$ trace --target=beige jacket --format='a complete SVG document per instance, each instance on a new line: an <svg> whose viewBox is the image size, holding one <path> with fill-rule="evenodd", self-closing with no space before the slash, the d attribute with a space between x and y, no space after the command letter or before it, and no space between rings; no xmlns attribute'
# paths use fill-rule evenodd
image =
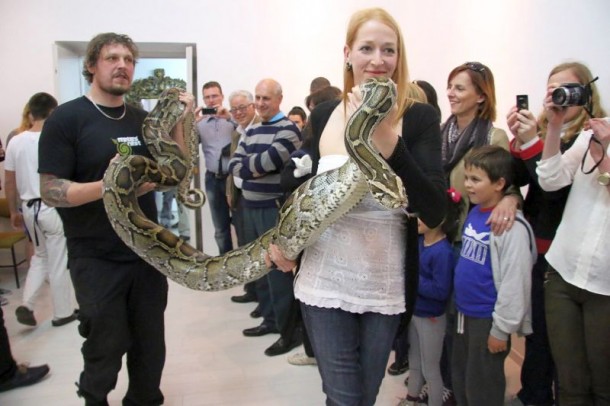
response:
<svg viewBox="0 0 610 406"><path fill-rule="evenodd" d="M461 230L468 211L469 204L465 186L464 159L463 159L454 167L449 176L449 186L459 191L462 196L462 198L465 202L464 209L460 217L460 225L459 229ZM491 127L489 139L491 145L498 145L509 151L509 140L505 131L499 128ZM457 240L461 240L461 234L458 233Z"/></svg>

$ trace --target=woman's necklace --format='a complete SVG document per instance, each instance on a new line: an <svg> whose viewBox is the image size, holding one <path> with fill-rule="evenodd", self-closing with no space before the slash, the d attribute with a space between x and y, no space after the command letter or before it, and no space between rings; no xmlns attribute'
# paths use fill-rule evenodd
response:
<svg viewBox="0 0 610 406"><path fill-rule="evenodd" d="M91 102L98 111L104 116L109 119L117 121L122 119L125 117L126 113L126 106L125 101L123 104L124 110L121 116L115 118L105 113L89 95L86 95L86 98L91 101Z"/></svg>

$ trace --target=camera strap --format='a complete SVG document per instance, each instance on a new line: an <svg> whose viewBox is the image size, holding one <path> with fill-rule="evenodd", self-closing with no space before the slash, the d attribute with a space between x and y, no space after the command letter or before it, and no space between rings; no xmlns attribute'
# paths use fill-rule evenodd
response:
<svg viewBox="0 0 610 406"><path fill-rule="evenodd" d="M585 174L587 175L592 173L600 165L604 158L603 155L600 160L593 165L590 170L586 171L585 172L584 166L586 158L589 153L591 148L591 144L594 142L597 143L603 150L603 146L601 142L596 138L594 134L592 134L591 138L590 138L588 146L583 156L581 163L581 171Z"/></svg>
<svg viewBox="0 0 610 406"><path fill-rule="evenodd" d="M586 112L589 116L590 118L594 118L593 111L593 90L591 85L600 78L596 77L584 86L587 91L586 93L587 101L583 107Z"/></svg>

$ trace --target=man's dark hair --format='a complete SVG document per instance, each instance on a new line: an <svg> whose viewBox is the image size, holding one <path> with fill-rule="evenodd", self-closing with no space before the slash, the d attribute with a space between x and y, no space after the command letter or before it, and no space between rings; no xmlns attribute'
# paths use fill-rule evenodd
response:
<svg viewBox="0 0 610 406"><path fill-rule="evenodd" d="M134 61L134 66L137 61L139 54L138 48L129 36L123 34L111 33L102 33L95 36L88 44L85 57L83 64L83 75L89 84L91 84L93 79L93 74L88 69L96 64L99 58L102 48L107 45L118 44L124 45L132 54Z"/></svg>
<svg viewBox="0 0 610 406"><path fill-rule="evenodd" d="M497 145L485 145L480 147L474 148L464 157L464 164L465 168L472 167L478 168L484 171L492 182L496 182L502 178L505 180L504 190L505 192L512 183L513 177L513 160L510 153L503 148Z"/></svg>
<svg viewBox="0 0 610 406"><path fill-rule="evenodd" d="M426 96L428 104L430 104L437 112L440 119L441 115L441 110L438 104L438 97L436 91L432 85L428 82L423 80L417 80L413 82L421 88L424 92Z"/></svg>
<svg viewBox="0 0 610 406"><path fill-rule="evenodd" d="M305 100L306 107L311 110L316 106L321 103L330 100L339 100L342 94L341 90L333 86L329 86L309 95Z"/></svg>
<svg viewBox="0 0 610 406"><path fill-rule="evenodd" d="M214 81L211 81L207 82L203 85L202 90L208 89L211 88L218 88L221 94L223 94L221 85L218 82Z"/></svg>
<svg viewBox="0 0 610 406"><path fill-rule="evenodd" d="M28 104L29 109L32 116L34 120L43 120L47 118L51 113L58 105L57 101L54 97L47 93L40 92L35 94L29 99Z"/></svg>
<svg viewBox="0 0 610 406"><path fill-rule="evenodd" d="M329 80L327 78L323 77L317 77L312 80L312 81L310 85L310 94L318 91L322 89L331 85Z"/></svg>

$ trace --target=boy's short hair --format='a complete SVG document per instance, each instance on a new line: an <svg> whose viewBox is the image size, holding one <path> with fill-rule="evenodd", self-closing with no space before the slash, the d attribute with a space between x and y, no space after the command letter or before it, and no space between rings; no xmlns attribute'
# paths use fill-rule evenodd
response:
<svg viewBox="0 0 610 406"><path fill-rule="evenodd" d="M51 113L58 105L57 101L54 97L49 94L44 92L40 92L35 94L29 99L28 104L33 120L43 120L47 118Z"/></svg>
<svg viewBox="0 0 610 406"><path fill-rule="evenodd" d="M464 161L465 168L472 167L478 168L484 171L492 182L496 182L502 178L506 181L503 190L506 191L512 183L513 179L513 161L509 152L500 146L494 145L485 145L480 147L474 148L465 156Z"/></svg>

